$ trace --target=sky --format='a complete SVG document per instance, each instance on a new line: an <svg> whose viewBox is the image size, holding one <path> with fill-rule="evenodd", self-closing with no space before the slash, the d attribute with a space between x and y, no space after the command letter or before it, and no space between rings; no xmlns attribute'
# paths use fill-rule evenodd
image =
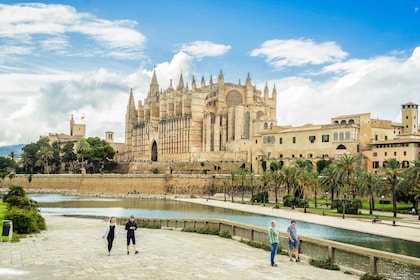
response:
<svg viewBox="0 0 420 280"><path fill-rule="evenodd" d="M24 2L3 0L0 5L0 146L32 143L48 133L68 133L71 115L77 123L86 123L88 137L105 138L105 131L114 131L116 142L124 142L125 115L131 87L136 101L143 100L147 95L154 69L161 89L167 89L172 78L175 87L182 72L184 82L191 85L193 75L199 81L203 75L207 84L212 75L214 82L221 69L226 82L244 82L249 72L253 83L262 91L266 83L271 92L275 84L277 92L277 120L279 125L323 124L340 115L368 113L374 118L401 122L401 105L410 101L420 105L420 0L355 0L351 1L321 0L314 1L284 0L275 1L227 0L200 1L194 0L54 1Z"/></svg>

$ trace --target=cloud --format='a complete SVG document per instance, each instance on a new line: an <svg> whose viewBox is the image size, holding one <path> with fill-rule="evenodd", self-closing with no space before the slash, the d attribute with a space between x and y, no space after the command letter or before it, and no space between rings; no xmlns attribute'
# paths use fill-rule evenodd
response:
<svg viewBox="0 0 420 280"><path fill-rule="evenodd" d="M61 5L50 5L38 3L29 3L31 4L0 5L0 44L9 45L11 40L15 45L19 43L21 48L34 51L59 51L61 55L65 54L61 50L70 50L73 46L72 42L83 50L96 49L94 53L121 59L138 59L144 56L143 51L146 40L145 36L134 29L137 24L135 21L123 20L106 20L98 18L88 13L81 13L71 6ZM82 39L86 41L72 39L74 34L83 35ZM93 47L89 40L97 43ZM23 54L16 51L15 54Z"/></svg>
<svg viewBox="0 0 420 280"><path fill-rule="evenodd" d="M306 123L318 124L323 123L329 123L332 117L349 114L366 113L371 113L371 117L399 122L401 122L400 105L410 101L420 105L419 93L420 89L420 83L418 79L420 75L420 46L413 51L411 57L401 58L392 55L376 57L369 59L354 59L325 66L319 74L327 73L331 74L328 79L320 81L316 76L295 76L269 81L270 88L276 83L278 105L277 116L280 125L302 125ZM259 82L257 86L262 89L265 83Z"/></svg>
<svg viewBox="0 0 420 280"><path fill-rule="evenodd" d="M214 57L217 56L221 56L227 53L231 48L232 47L228 45L216 44L212 42L208 41L195 41L187 44L183 44L179 47L179 51L184 52L198 59L208 56Z"/></svg>
<svg viewBox="0 0 420 280"><path fill-rule="evenodd" d="M317 44L313 40L307 39L297 39L283 40L275 39L266 41L258 48L251 51L250 56L260 56L265 57L265 61L276 69L280 69L286 67L295 66L318 65L340 61L345 58L348 54L342 50L335 42L326 42Z"/></svg>

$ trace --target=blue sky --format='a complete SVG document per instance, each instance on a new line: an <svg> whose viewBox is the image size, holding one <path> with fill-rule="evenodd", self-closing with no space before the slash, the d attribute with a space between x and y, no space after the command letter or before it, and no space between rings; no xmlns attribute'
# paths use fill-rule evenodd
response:
<svg viewBox="0 0 420 280"><path fill-rule="evenodd" d="M222 1L162 0L86 1L45 1L36 3L5 1L0 5L0 116L3 122L0 132L0 146L34 142L41 136L50 133L69 133L68 121L73 114L75 121L87 123L87 136L104 137L105 131L114 131L117 141L123 141L125 113L130 87L134 92L136 100L142 100L147 94L153 69L156 69L159 84L164 89L169 86L170 79L176 86L181 72L190 86L193 74L199 80L203 75L207 82L222 70L227 82L244 82L248 72L259 90L267 83L270 89L275 85L279 96L277 117L279 125L300 125L308 123L330 123L330 118L340 115L370 112L374 118L400 121L400 105L410 101L420 104L420 0L344 1L328 0L308 1Z"/></svg>

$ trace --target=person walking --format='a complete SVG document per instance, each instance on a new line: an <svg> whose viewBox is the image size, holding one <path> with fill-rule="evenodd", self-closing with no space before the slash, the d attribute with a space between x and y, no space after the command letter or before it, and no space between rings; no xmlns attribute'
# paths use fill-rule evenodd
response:
<svg viewBox="0 0 420 280"><path fill-rule="evenodd" d="M289 253L290 261L293 262L292 254L294 250L296 261L296 262L300 262L298 248L298 238L296 226L296 221L292 220L291 223L291 224L287 229L288 237Z"/></svg>
<svg viewBox="0 0 420 280"><path fill-rule="evenodd" d="M136 254L140 253L136 250L136 245L135 230L137 229L137 225L136 223L133 215L131 215L128 222L127 222L125 226L125 230L127 231L127 255L129 255L129 251L130 241L132 242L134 251L135 251L135 255Z"/></svg>
<svg viewBox="0 0 420 280"><path fill-rule="evenodd" d="M271 253L270 258L271 266L277 266L277 264L275 262L275 257L277 253L277 249L279 241L279 233L275 231L276 224L277 224L275 220L272 220L271 223L270 228L269 226L268 233L269 237L271 246Z"/></svg>
<svg viewBox="0 0 420 280"><path fill-rule="evenodd" d="M106 238L108 242L108 247L107 245L108 251L108 256L110 256L111 251L113 244L114 238L118 237L117 236L118 230L116 221L114 217L111 217L107 223L103 237L104 238Z"/></svg>

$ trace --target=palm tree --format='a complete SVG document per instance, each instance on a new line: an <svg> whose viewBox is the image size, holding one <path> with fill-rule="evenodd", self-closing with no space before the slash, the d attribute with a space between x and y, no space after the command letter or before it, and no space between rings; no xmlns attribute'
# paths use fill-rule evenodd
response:
<svg viewBox="0 0 420 280"><path fill-rule="evenodd" d="M335 170L335 166L332 164L325 168L324 168L319 176L321 186L325 192L329 192L331 195L331 203L334 199L334 193L337 189L338 184L334 175Z"/></svg>
<svg viewBox="0 0 420 280"><path fill-rule="evenodd" d="M335 160L335 174L337 181L342 185L347 184L351 190L351 193L354 199L356 195L355 185L357 185L354 176L357 172L359 170L360 158L354 156L350 154L344 154Z"/></svg>
<svg viewBox="0 0 420 280"><path fill-rule="evenodd" d="M76 145L76 150L78 154L81 154L82 168L84 168L84 153L89 149L90 145L88 141L85 139L83 138L79 140Z"/></svg>
<svg viewBox="0 0 420 280"><path fill-rule="evenodd" d="M308 185L308 182L310 178L311 177L309 173L313 171L313 165L311 161L302 159L298 159L294 164L294 166L296 170L296 177L298 184L298 190L300 194L300 195L304 196L305 190Z"/></svg>
<svg viewBox="0 0 420 280"><path fill-rule="evenodd" d="M44 172L48 174L49 174L48 165L49 160L53 158L53 152L49 147L45 146L42 146L38 153L39 157L42 161L44 165Z"/></svg>
<svg viewBox="0 0 420 280"><path fill-rule="evenodd" d="M15 160L16 156L15 152L11 151L8 156L11 158L13 166L14 164L15 166Z"/></svg>
<svg viewBox="0 0 420 280"><path fill-rule="evenodd" d="M417 158L417 159L413 161L411 166L407 169L404 171L403 176L406 181L407 184L411 186L412 190L411 191L414 195L413 207L417 212L418 206L418 200L420 197L420 157Z"/></svg>
<svg viewBox="0 0 420 280"><path fill-rule="evenodd" d="M278 169L273 172L272 173L272 183L274 191L275 197L275 202L277 205L278 201L278 191L281 184L283 180L282 175L283 177L283 174L280 169Z"/></svg>
<svg viewBox="0 0 420 280"><path fill-rule="evenodd" d="M374 203L374 193L379 184L379 178L377 174L375 174L365 171L363 171L358 179L361 190L363 194L368 196L369 198L369 213L371 214L373 213Z"/></svg>
<svg viewBox="0 0 420 280"><path fill-rule="evenodd" d="M384 166L383 170L385 183L389 186L391 192L393 203L393 216L397 218L397 212L396 195L399 185L400 187L401 181L402 171L400 167L400 163L395 158L391 158L384 162Z"/></svg>
<svg viewBox="0 0 420 280"><path fill-rule="evenodd" d="M267 186L271 181L271 172L269 171L264 171L262 175L259 178L262 185L263 199L263 205L265 206L266 201L265 200L266 196L265 195L265 191L267 190Z"/></svg>
<svg viewBox="0 0 420 280"><path fill-rule="evenodd" d="M31 172L33 172L33 168L32 161L28 155L29 154L23 153L22 155L22 159L21 159L25 172L33 173Z"/></svg>
<svg viewBox="0 0 420 280"><path fill-rule="evenodd" d="M296 169L293 167L286 167L282 169L281 170L282 175L280 178L282 184L286 186L287 193L289 196L291 189L294 193L294 191L296 184Z"/></svg>

